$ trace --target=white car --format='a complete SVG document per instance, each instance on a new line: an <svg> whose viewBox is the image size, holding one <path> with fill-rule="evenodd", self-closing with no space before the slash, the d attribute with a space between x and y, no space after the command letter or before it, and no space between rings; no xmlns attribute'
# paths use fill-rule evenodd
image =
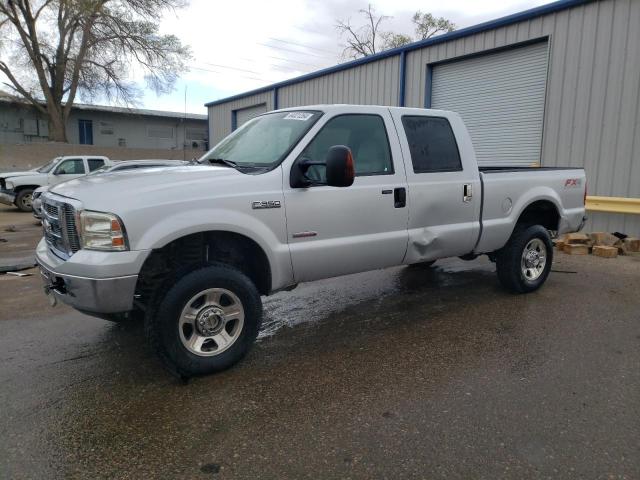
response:
<svg viewBox="0 0 640 480"><path fill-rule="evenodd" d="M121 171L145 168L154 168L176 166L189 164L191 162L179 160L166 160L160 159L148 160L139 160L117 161L106 163L101 167L89 173L89 175L93 175ZM38 219L42 219L42 208L41 195L50 189L51 185L47 185L38 188L32 192L32 208L34 217Z"/></svg>
<svg viewBox="0 0 640 480"><path fill-rule="evenodd" d="M65 156L57 157L40 167L29 171L11 172L0 174L0 202L9 205L14 205L22 211L27 212L32 211L32 194L38 188L44 186L51 186L85 175L106 165L113 164L106 156L76 156Z"/></svg>

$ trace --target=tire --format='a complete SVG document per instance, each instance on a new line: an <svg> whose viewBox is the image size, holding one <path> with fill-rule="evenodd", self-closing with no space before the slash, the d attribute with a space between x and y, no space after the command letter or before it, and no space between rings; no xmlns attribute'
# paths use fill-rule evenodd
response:
<svg viewBox="0 0 640 480"><path fill-rule="evenodd" d="M262 305L259 293L252 281L240 271L225 265L212 265L187 273L166 290L166 295L159 295L152 304L157 306L148 309L145 321L145 332L151 345L169 370L184 378L209 374L227 369L243 358L254 343L260 327L262 315Z"/></svg>
<svg viewBox="0 0 640 480"><path fill-rule="evenodd" d="M25 188L27 189L20 190L16 196L14 203L19 210L25 212L32 212L32 199L33 189Z"/></svg>
<svg viewBox="0 0 640 480"><path fill-rule="evenodd" d="M553 258L553 248L549 233L543 226L537 225L530 226L517 226L506 245L500 251L496 252L496 263L498 279L504 288L515 293L528 293L536 290L542 286L546 280L551 269Z"/></svg>

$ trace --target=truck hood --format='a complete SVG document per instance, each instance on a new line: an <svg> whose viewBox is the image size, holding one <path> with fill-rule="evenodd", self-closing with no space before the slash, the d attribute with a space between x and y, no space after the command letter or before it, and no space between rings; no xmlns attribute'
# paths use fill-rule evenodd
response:
<svg viewBox="0 0 640 480"><path fill-rule="evenodd" d="M84 176L54 186L49 191L56 194L81 201L85 209L119 213L123 210L150 205L174 202L179 200L203 198L217 192L228 189L230 184L236 184L249 176L232 168L220 166L179 166L174 167L143 169Z"/></svg>
<svg viewBox="0 0 640 480"><path fill-rule="evenodd" d="M8 172L0 174L0 178L5 179L13 178L17 177L30 176L40 175L42 174L34 170L29 171L9 172Z"/></svg>

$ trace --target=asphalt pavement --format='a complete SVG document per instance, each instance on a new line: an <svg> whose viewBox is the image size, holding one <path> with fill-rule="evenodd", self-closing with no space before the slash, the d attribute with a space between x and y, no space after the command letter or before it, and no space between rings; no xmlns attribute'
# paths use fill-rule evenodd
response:
<svg viewBox="0 0 640 480"><path fill-rule="evenodd" d="M260 478L289 479L480 478L639 479L640 467L640 261L632 256L609 259L558 254L549 280L539 292L512 296L499 288L493 265L483 258L475 261L444 260L429 268L400 267L320 281L265 298L265 319L259 342L241 364L221 374L195 379L185 385L167 373L146 345L140 324L116 325L79 314L64 306L49 308L36 274L26 277L0 276L0 478L180 478L209 479ZM30 219L17 226L22 238L38 237ZM9 242L0 243L0 257L10 253Z"/></svg>

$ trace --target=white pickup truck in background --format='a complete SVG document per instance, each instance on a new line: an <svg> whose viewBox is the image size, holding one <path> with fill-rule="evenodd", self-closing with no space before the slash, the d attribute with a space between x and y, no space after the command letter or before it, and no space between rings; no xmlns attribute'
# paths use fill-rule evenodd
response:
<svg viewBox="0 0 640 480"><path fill-rule="evenodd" d="M75 155L57 157L38 168L28 171L10 172L0 174L0 202L9 205L14 205L22 211L29 213L32 209L32 194L38 188L44 186L52 186L87 174L106 165L113 164L106 156L81 156Z"/></svg>
<svg viewBox="0 0 640 480"><path fill-rule="evenodd" d="M183 377L214 372L231 366L245 354L256 337L261 323L261 296L292 288L298 283L403 264L413 264L456 256L469 260L485 253L496 264L499 281L511 292L533 292L545 282L552 264L551 235L580 230L585 220L586 175L582 169L544 168L478 168L469 135L459 115L445 111L374 106L322 105L275 111L253 118L214 147L194 166L85 177L56 186L43 195L44 236L36 251L48 294L88 314L115 320L144 315L147 338L168 367Z"/></svg>

